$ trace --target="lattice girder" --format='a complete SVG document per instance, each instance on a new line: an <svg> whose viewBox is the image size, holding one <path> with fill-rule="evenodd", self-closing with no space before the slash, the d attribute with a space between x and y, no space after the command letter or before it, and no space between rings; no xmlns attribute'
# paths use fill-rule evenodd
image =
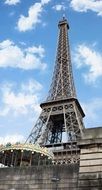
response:
<svg viewBox="0 0 102 190"><path fill-rule="evenodd" d="M52 80L51 89L50 87L49 95L47 99L48 100L54 100L67 98L72 97L76 97L76 93L75 90L73 77L72 70L70 54L69 42L67 32L68 26L66 20L65 22L60 28L58 43L58 46L56 59L54 72Z"/></svg>
<svg viewBox="0 0 102 190"><path fill-rule="evenodd" d="M64 102L54 102L54 104L48 104L42 105L42 112L39 118L39 119L33 129L32 132L29 137L30 141L33 143L37 142L38 143L43 145L46 144L61 143L63 142L62 135L63 137L63 132L66 132L67 136L67 141L75 141L80 138L81 138L81 135L83 127L82 116L79 119L78 113L78 108L76 102L78 100L74 99L70 100L69 99ZM79 106L79 110L80 110L80 108ZM79 111L79 113L81 112Z"/></svg>
<svg viewBox="0 0 102 190"><path fill-rule="evenodd" d="M76 93L75 89L71 62L70 49L69 45L68 32L69 26L67 21L65 18L61 21L58 23L59 28L58 45L56 58L54 71L51 85L49 93L46 102L41 104L42 111L38 119L27 140L28 141L32 143L38 143L42 145L51 144L62 143L65 139L64 135L66 134L66 142L72 142L76 141L76 143L78 139L82 137L84 125L83 124L83 117L85 116L81 107L76 97Z"/></svg>

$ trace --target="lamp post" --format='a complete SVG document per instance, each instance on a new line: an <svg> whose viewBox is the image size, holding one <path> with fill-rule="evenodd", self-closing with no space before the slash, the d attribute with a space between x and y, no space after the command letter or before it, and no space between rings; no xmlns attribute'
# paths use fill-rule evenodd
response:
<svg viewBox="0 0 102 190"><path fill-rule="evenodd" d="M54 182L56 186L55 189L56 190L58 190L58 183L60 179L58 177L54 177L50 180L52 180L52 182Z"/></svg>

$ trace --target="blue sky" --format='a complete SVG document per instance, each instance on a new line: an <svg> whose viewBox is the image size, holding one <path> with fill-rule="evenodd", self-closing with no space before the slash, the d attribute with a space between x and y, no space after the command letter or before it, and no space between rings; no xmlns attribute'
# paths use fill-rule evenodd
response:
<svg viewBox="0 0 102 190"><path fill-rule="evenodd" d="M58 30L57 24L64 14L65 14L70 26L69 35L71 50L72 61L75 84L78 98L86 114L84 121L86 127L95 127L102 126L102 52L102 0L39 0L0 0L0 143L23 141L29 134L41 110L40 109L39 104L45 100L47 96L51 81L54 64L55 60L57 40Z"/></svg>

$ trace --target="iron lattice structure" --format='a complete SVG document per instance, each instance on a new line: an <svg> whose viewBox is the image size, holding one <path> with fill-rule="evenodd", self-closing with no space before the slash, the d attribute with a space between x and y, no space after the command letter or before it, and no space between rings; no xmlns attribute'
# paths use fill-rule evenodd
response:
<svg viewBox="0 0 102 190"><path fill-rule="evenodd" d="M77 99L75 89L72 71L72 69L70 51L68 35L68 32L69 26L67 21L64 17L63 20L59 22L58 27L59 27L58 44L56 59L54 72L51 86L48 97L46 101L40 105L42 109L42 111L38 119L27 140L31 143L38 143L42 145L56 144L65 142L69 143L76 142L82 136L84 125L83 126L83 121L84 113Z"/></svg>

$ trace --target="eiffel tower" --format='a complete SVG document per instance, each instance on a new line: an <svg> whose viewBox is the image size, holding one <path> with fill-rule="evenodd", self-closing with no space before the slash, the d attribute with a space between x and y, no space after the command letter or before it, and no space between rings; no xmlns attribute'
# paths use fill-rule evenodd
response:
<svg viewBox="0 0 102 190"><path fill-rule="evenodd" d="M72 70L71 59L69 42L68 35L69 25L65 17L63 17L63 18L58 24L59 31L58 40L58 44L56 56L55 66L51 85L48 96L46 101L42 103L41 104L42 111L38 119L27 140L27 142L33 143L37 143L43 146L52 147L62 147L62 144L68 145L72 150L72 145L76 145L78 140L82 137L84 128L83 121L84 113L80 105L76 95Z"/></svg>

